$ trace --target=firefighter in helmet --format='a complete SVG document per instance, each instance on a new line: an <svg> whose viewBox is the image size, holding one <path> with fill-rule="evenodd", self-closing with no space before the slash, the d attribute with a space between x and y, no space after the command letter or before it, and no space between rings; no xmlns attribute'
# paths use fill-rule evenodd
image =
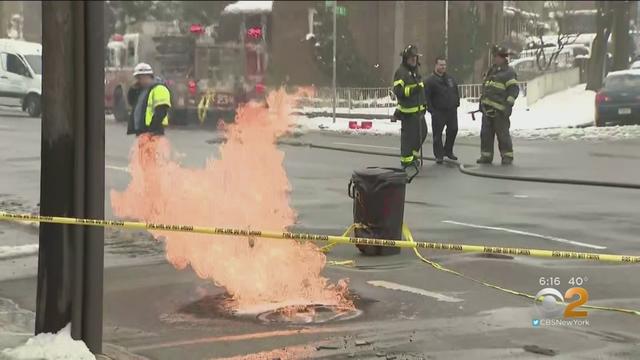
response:
<svg viewBox="0 0 640 360"><path fill-rule="evenodd" d="M510 127L510 116L512 112L512 108L519 93L519 86L517 80L517 75L513 68L509 66L508 61L509 52L505 47L494 45L492 49L493 63L491 67L484 78L480 103L480 108L482 112L481 143L481 156L476 162L480 164L489 164L493 162L494 138L497 137L499 150L502 158L502 165L508 165L512 164L514 157L512 141L509 131Z"/></svg>
<svg viewBox="0 0 640 360"><path fill-rule="evenodd" d="M401 164L404 169L413 166L417 170L418 166L422 160L420 151L421 147L427 136L428 128L425 120L426 104L426 100L424 84L419 71L420 64L418 60L421 55L418 51L417 47L413 45L409 45L401 52L402 62L394 75L393 92L397 99L397 106L392 121L401 120Z"/></svg>

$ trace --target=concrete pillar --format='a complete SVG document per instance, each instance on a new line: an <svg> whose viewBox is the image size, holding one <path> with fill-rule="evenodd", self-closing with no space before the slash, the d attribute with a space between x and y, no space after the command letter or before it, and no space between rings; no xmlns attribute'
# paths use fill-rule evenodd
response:
<svg viewBox="0 0 640 360"><path fill-rule="evenodd" d="M104 219L104 67L104 41L103 37L104 3L89 1L43 1L42 5L43 23L43 79L41 155L41 215L100 219ZM52 224L40 224L35 333L56 332L71 322L71 337L83 340L94 354L102 353L103 267L104 230L100 228Z"/></svg>

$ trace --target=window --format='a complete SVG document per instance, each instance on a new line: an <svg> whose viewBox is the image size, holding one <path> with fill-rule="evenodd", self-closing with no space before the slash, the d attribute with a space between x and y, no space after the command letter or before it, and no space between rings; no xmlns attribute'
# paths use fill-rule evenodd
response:
<svg viewBox="0 0 640 360"><path fill-rule="evenodd" d="M19 75L27 77L32 77L27 67L17 55L11 54L6 54L6 71Z"/></svg>
<svg viewBox="0 0 640 360"><path fill-rule="evenodd" d="M629 91L640 88L640 76L636 75L614 75L616 76L611 76L605 79L605 83L604 88L611 91Z"/></svg>
<svg viewBox="0 0 640 360"><path fill-rule="evenodd" d="M27 61L32 69L35 73L36 74L41 75L42 73L42 57L39 55L24 55L25 60Z"/></svg>
<svg viewBox="0 0 640 360"><path fill-rule="evenodd" d="M135 66L136 64L136 57L135 44L133 41L129 41L127 45L127 65L131 67Z"/></svg>

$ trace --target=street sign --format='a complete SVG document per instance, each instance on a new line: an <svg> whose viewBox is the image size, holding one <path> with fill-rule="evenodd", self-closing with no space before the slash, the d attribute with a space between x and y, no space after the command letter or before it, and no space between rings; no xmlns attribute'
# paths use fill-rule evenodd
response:
<svg viewBox="0 0 640 360"><path fill-rule="evenodd" d="M336 9L336 14L340 16L346 16L347 14L347 10L345 6L341 6L337 5L335 9ZM331 0L325 0L325 7L330 8L328 7L333 7L335 3L335 1Z"/></svg>

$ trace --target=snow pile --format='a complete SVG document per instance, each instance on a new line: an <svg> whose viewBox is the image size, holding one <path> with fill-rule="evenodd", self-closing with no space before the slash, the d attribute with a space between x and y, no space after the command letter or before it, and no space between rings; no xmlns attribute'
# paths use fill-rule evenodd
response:
<svg viewBox="0 0 640 360"><path fill-rule="evenodd" d="M270 13L272 10L273 1L235 1L237 2L228 5L223 9L223 14L253 14Z"/></svg>
<svg viewBox="0 0 640 360"><path fill-rule="evenodd" d="M598 128L597 127L579 128L564 128L542 129L533 130L527 129L512 131L512 135L516 137L530 139L534 140L538 139L553 140L580 140L601 141L614 139L619 140L640 138L640 126L635 125L631 126L618 126Z"/></svg>
<svg viewBox="0 0 640 360"><path fill-rule="evenodd" d="M581 84L564 91L542 98L528 109L526 97L519 97L516 101L511 118L511 128L515 136L529 138L601 139L608 138L627 138L636 137L640 135L633 127L576 129L573 127L594 124L594 92L584 90L585 85ZM351 133L386 134L400 134L400 122L393 123L385 119L370 119L367 115L390 115L394 112L394 108L376 108L360 109L336 108L336 113L362 114L361 118L355 119L337 118L335 125L331 116L331 108L320 108L304 107L302 113L327 113L328 116L312 118L302 116L298 117L298 126L302 131L321 130ZM459 136L479 136L481 124L481 113L475 113L476 120L474 122L469 112L479 109L479 104L462 99L458 110ZM372 129L349 129L349 121L355 121L359 122L370 120L374 123ZM431 129L431 121L430 114L426 113L428 128Z"/></svg>
<svg viewBox="0 0 640 360"><path fill-rule="evenodd" d="M77 341L72 339L70 333L70 324L65 327L56 334L43 333L31 338L22 346L12 349L4 349L1 354L5 358L19 360L95 360L96 358L82 341Z"/></svg>
<svg viewBox="0 0 640 360"><path fill-rule="evenodd" d="M22 257L26 256L35 255L38 253L38 244L30 244L28 245L6 246L0 246L0 260L10 259L18 257Z"/></svg>

